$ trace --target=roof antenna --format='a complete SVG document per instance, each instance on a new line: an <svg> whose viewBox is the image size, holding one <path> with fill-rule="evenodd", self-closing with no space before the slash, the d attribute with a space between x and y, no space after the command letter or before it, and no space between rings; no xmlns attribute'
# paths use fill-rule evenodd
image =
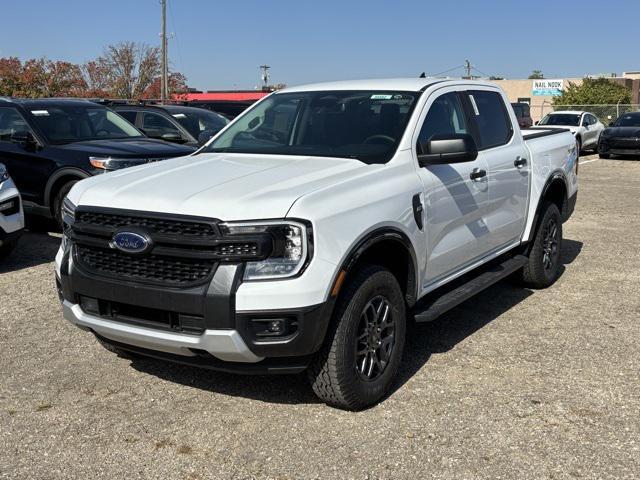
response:
<svg viewBox="0 0 640 480"><path fill-rule="evenodd" d="M419 77L420 78L426 78L426 72L422 72Z"/></svg>

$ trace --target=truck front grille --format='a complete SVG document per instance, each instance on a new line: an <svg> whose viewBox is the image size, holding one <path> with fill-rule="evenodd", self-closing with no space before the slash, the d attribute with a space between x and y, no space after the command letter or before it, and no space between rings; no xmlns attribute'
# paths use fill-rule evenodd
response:
<svg viewBox="0 0 640 480"><path fill-rule="evenodd" d="M114 214L90 211L81 211L77 213L77 221L85 226L97 228L110 232L114 231L119 228L130 226L144 227L157 234L171 236L179 236L185 238L213 239L219 236L216 228L213 224L195 221L187 221L176 219L170 219L153 217L128 215Z"/></svg>
<svg viewBox="0 0 640 480"><path fill-rule="evenodd" d="M74 245L74 256L79 268L89 274L132 282L184 288L204 283L211 278L217 265L223 259L223 252L253 250L252 245L229 245L222 239L217 220L172 215L104 209L81 208L76 211L75 221L68 233ZM140 254L125 252L112 247L111 242L115 232L129 230L142 231L151 239L152 247L148 252Z"/></svg>
<svg viewBox="0 0 640 480"><path fill-rule="evenodd" d="M212 274L216 263L212 260L207 260L155 255L141 256L133 256L116 250L86 245L76 245L76 258L82 267L92 272L107 276L130 281L139 281L149 283L161 283L170 286L182 287L196 284L206 281Z"/></svg>

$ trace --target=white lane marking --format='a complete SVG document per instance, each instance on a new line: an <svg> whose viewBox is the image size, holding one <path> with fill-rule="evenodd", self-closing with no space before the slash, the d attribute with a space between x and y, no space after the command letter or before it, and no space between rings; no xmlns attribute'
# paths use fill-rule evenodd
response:
<svg viewBox="0 0 640 480"><path fill-rule="evenodd" d="M580 161L579 164L582 165L590 163L601 160L600 158L596 158L598 159L594 159L585 161Z"/></svg>

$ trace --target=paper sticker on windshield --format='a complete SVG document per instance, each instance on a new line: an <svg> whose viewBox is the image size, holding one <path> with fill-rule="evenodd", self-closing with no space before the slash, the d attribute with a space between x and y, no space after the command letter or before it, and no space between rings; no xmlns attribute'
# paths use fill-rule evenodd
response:
<svg viewBox="0 0 640 480"><path fill-rule="evenodd" d="M375 100L389 100L393 98L393 96L388 94L375 94L371 95L370 99Z"/></svg>
<svg viewBox="0 0 640 480"><path fill-rule="evenodd" d="M186 118L186 115L183 113L179 113L171 115L175 118Z"/></svg>
<svg viewBox="0 0 640 480"><path fill-rule="evenodd" d="M35 110L31 111L31 114L35 116L48 116L50 115L48 111L46 110Z"/></svg>

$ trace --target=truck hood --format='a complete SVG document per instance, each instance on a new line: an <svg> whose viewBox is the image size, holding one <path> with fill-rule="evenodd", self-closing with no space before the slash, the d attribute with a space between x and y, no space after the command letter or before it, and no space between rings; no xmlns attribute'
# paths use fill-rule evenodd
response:
<svg viewBox="0 0 640 480"><path fill-rule="evenodd" d="M77 151L90 155L111 156L121 158L158 158L182 156L187 155L195 151L195 148L147 138L143 138L100 140L83 141L60 145L57 145L56 148L72 151Z"/></svg>
<svg viewBox="0 0 640 480"><path fill-rule="evenodd" d="M281 218L285 217L293 203L301 196L328 184L340 182L369 168L383 167L379 165L368 166L356 160L319 157L254 155L221 153L204 153L193 156L176 158L161 162L130 168L93 177L77 183L69 194L69 198L75 205L106 207L120 209L158 212L209 217L225 220L239 220Z"/></svg>

